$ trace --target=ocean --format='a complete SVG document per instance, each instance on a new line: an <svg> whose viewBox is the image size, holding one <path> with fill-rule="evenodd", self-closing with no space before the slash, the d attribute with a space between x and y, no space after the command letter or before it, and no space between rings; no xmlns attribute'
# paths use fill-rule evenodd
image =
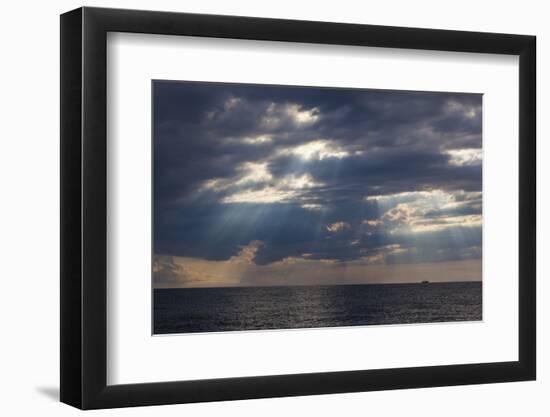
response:
<svg viewBox="0 0 550 417"><path fill-rule="evenodd" d="M155 289L153 303L153 334L163 334L279 329L314 328L392 324L473 321L482 320L482 282L455 282L446 283L382 284L360 285L254 287L163 289Z"/></svg>

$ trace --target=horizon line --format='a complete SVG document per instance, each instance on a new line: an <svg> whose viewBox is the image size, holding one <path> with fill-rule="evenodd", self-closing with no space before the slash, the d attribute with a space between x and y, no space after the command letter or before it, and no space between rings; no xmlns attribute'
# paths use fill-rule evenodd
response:
<svg viewBox="0 0 550 417"><path fill-rule="evenodd" d="M237 288L269 288L292 287L320 287L343 286L353 286L376 285L415 285L440 284L463 283L481 283L484 281L482 280L467 280L445 281L431 281L425 282L421 281L409 282L367 283L354 283L332 284L298 284L276 285L239 285L219 286L173 287L153 287L153 290L172 289L214 289Z"/></svg>

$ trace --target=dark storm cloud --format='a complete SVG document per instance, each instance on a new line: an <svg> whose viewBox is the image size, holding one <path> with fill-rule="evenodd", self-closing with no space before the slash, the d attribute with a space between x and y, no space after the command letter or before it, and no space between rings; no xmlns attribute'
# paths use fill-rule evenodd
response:
<svg viewBox="0 0 550 417"><path fill-rule="evenodd" d="M238 254L243 247L254 241L262 242L255 253L255 264L266 264L290 257L347 261L384 255L387 263L425 262L475 258L480 256L481 225L477 219L481 214L481 163L469 156L481 150L481 96L472 94L407 92L156 81L154 87L154 251L158 254L217 260L226 260ZM385 200L371 200L383 196L396 196ZM467 163L461 152L470 152Z"/></svg>
<svg viewBox="0 0 550 417"><path fill-rule="evenodd" d="M395 193L414 190L434 189L479 191L481 184L481 165L461 166L449 166L449 156L434 149L380 149L376 148L357 156L351 156L345 159L329 158L322 160L313 160L300 163L298 157L284 157L276 159L270 163L269 168L274 174L281 175L290 170L300 174L309 173L316 179L329 185L335 185L334 193L343 192L350 192L354 186L359 186L358 192L362 195L375 195Z"/></svg>

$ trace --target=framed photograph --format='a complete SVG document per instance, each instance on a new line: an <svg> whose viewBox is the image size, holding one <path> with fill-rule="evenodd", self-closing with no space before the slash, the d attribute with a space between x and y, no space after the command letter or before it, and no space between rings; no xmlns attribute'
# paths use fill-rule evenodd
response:
<svg viewBox="0 0 550 417"><path fill-rule="evenodd" d="M302 21L94 8L83 8L61 15L61 401L83 409L197 402L533 380L536 374L535 253L536 242L535 37L531 36Z"/></svg>

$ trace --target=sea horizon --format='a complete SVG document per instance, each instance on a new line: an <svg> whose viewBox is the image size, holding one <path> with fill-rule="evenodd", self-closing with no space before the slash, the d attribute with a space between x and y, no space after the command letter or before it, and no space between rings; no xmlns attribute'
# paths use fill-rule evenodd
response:
<svg viewBox="0 0 550 417"><path fill-rule="evenodd" d="M429 284L441 284L464 283L481 283L484 281L482 280L465 280L443 281L429 281L425 282L421 281L411 282L399 282L377 283L352 283L330 284L297 284L275 285L235 285L213 286L173 287L154 287L153 290L162 289L213 289L220 288L218 289L235 288L269 288L292 287L328 287L351 286L380 285L405 285L412 284L410 285L420 284L424 285Z"/></svg>

